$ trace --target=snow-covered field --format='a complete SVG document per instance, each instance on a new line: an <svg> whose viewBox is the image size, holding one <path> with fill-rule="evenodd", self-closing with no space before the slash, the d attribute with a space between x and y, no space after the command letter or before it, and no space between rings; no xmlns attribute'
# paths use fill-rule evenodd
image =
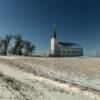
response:
<svg viewBox="0 0 100 100"><path fill-rule="evenodd" d="M0 100L100 100L100 58L91 57L87 57L59 58L49 58L29 57L17 57L13 56L9 57L0 56Z"/></svg>

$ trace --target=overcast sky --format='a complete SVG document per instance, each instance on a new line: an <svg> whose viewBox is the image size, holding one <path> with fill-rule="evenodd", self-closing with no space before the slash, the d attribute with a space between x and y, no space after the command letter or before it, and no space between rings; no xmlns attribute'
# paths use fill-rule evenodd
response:
<svg viewBox="0 0 100 100"><path fill-rule="evenodd" d="M22 34L24 38L31 41L35 44L36 44L36 51L39 53L48 52L48 50L50 47L50 36L52 32L53 26L53 24L56 24L57 34L59 41L72 42L78 43L79 44L83 47L85 55L95 55L97 51L100 51L100 0L0 0L0 36L4 36L4 34L9 33L18 34Z"/></svg>

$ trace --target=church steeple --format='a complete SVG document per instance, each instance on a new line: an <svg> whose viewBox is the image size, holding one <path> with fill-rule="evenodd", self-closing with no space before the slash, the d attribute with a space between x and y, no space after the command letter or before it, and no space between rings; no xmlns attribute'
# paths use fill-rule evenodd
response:
<svg viewBox="0 0 100 100"><path fill-rule="evenodd" d="M56 27L54 23L54 26L52 38L57 38L56 31Z"/></svg>
<svg viewBox="0 0 100 100"><path fill-rule="evenodd" d="M56 49L58 43L57 42L56 29L55 25L54 23L53 34L52 32L51 43L51 55L55 55Z"/></svg>

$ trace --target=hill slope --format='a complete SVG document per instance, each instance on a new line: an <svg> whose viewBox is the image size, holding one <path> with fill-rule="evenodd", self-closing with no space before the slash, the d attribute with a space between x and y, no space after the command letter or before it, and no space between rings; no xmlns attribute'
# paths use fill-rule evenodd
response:
<svg viewBox="0 0 100 100"><path fill-rule="evenodd" d="M0 57L0 99L3 100L49 100L95 100L100 100L100 91L99 93L100 87L100 81L99 75L100 77L99 67L99 63L100 59L94 58L48 58L40 58L22 57Z"/></svg>

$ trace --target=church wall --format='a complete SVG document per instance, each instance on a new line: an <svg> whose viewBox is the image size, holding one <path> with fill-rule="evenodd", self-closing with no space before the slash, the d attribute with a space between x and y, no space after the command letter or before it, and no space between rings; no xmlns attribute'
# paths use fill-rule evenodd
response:
<svg viewBox="0 0 100 100"><path fill-rule="evenodd" d="M82 49L80 48L72 48L64 49L60 48L62 49L55 49L55 56L82 56Z"/></svg>

